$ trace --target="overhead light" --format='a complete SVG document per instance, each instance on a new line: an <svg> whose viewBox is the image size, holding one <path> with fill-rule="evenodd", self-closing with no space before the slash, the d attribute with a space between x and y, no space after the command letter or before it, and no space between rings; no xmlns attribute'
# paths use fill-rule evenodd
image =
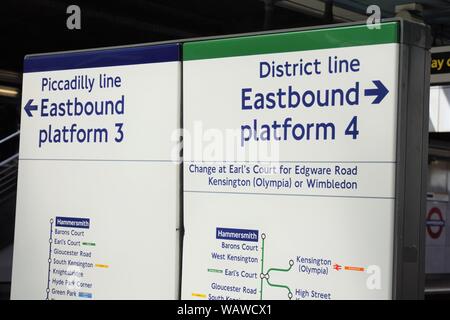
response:
<svg viewBox="0 0 450 320"><path fill-rule="evenodd" d="M0 86L0 96L12 97L16 97L18 94L18 89L13 87L4 86Z"/></svg>
<svg viewBox="0 0 450 320"><path fill-rule="evenodd" d="M13 84L20 84L21 82L21 75L18 73L17 72L0 69L0 82L4 83Z"/></svg>

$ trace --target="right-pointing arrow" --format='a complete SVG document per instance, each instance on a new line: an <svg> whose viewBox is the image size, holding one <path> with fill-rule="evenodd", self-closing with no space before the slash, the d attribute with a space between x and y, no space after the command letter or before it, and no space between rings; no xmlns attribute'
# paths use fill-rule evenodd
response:
<svg viewBox="0 0 450 320"><path fill-rule="evenodd" d="M372 82L375 84L376 88L369 89L365 89L364 94L366 96L376 96L376 97L372 102L372 104L379 104L384 98L388 93L389 91L383 84L380 80L373 80Z"/></svg>
<svg viewBox="0 0 450 320"><path fill-rule="evenodd" d="M25 112L26 112L29 117L32 117L33 115L31 111L34 111L38 109L38 106L32 104L33 100L34 99L30 99L24 107Z"/></svg>

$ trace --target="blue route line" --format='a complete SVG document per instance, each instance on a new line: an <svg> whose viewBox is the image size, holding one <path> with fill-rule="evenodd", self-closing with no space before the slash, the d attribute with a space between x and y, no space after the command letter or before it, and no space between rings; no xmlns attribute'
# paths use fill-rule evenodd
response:
<svg viewBox="0 0 450 320"><path fill-rule="evenodd" d="M50 219L50 232L49 245L49 249L48 268L48 276L46 294L46 300L49 300L50 286L50 280L51 262L51 256L53 237L52 239L53 229L53 219Z"/></svg>

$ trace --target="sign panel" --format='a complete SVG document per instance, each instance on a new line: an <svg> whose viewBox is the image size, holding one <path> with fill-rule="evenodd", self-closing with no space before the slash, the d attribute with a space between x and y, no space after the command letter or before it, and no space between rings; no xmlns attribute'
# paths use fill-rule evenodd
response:
<svg viewBox="0 0 450 320"><path fill-rule="evenodd" d="M431 48L431 84L444 83L450 83L450 46L443 46L439 47L435 47Z"/></svg>
<svg viewBox="0 0 450 320"><path fill-rule="evenodd" d="M186 43L183 48L184 163L184 213L185 233L183 259L182 299L390 299L393 293L395 192L399 66L399 24L391 21L372 31L363 25L202 41Z"/></svg>
<svg viewBox="0 0 450 320"><path fill-rule="evenodd" d="M179 166L172 158L172 151L177 142L171 136L180 126L180 81L181 67L178 44L156 46L145 46L31 56L25 58L23 84L17 208L12 281L12 299L174 299L178 296L179 218Z"/></svg>

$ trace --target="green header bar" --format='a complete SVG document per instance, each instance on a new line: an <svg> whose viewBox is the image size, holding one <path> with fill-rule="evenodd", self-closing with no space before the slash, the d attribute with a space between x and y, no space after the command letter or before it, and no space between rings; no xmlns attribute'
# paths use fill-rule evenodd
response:
<svg viewBox="0 0 450 320"><path fill-rule="evenodd" d="M183 45L183 61L192 60L242 56L283 52L288 52L358 46L392 43L398 42L399 37L398 26L398 22L381 23L380 29L370 29L365 25L298 31L282 33L239 37L234 38L188 42Z"/></svg>

